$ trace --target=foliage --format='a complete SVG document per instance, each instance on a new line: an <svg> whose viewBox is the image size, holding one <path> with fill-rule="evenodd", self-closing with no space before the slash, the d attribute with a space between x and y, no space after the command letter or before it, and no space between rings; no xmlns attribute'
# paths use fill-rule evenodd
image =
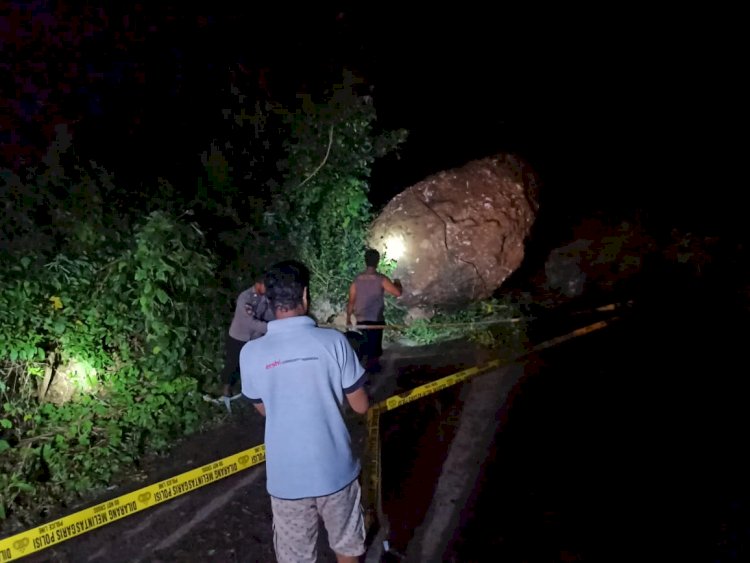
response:
<svg viewBox="0 0 750 563"><path fill-rule="evenodd" d="M370 101L341 89L327 105L309 106L285 119L295 131L285 163L288 181L278 195L272 212L289 211L279 220L258 211L266 207L263 192L249 193L237 187L234 168L217 146L205 156L206 189L191 202L198 212L177 214L179 202L167 201L176 190L167 184L137 193L121 189L103 168L78 161L62 128L43 165L17 174L3 172L0 188L8 221L2 224L0 258L0 517L11 528L36 523L54 508L108 484L115 475L130 468L149 449L165 450L177 438L198 428L210 415L197 390L203 374L217 372L227 293L216 285L217 258L207 247L222 247L240 256L255 243L271 250L284 250L283 240L296 245L315 273L313 292L342 298L348 281L361 266L365 230L371 217L366 188L371 163L397 144L396 135L373 134L374 111ZM209 219L213 240L208 242L200 225L184 221L197 215L229 220L218 227ZM321 134L332 140L323 165L311 174L312 158L319 156ZM343 225L349 236L345 244L337 246Z"/></svg>
<svg viewBox="0 0 750 563"><path fill-rule="evenodd" d="M185 223L167 212L155 211L141 218L122 214L105 205L111 177L91 174L91 167L67 168L68 175L49 168L28 176L34 183L26 183L19 177L7 175L1 191L12 195L10 211L28 229L5 230L0 272L0 519L12 518L11 525L32 524L55 506L109 483L113 475L129 467L148 449L166 449L175 439L200 427L210 413L197 388L207 370L215 371L225 319L217 313L221 297L213 283L215 262L197 225ZM46 212L54 215L47 225L34 230ZM56 208L45 208L52 201Z"/></svg>
<svg viewBox="0 0 750 563"><path fill-rule="evenodd" d="M368 194L371 168L376 159L385 156L405 140L405 131L380 132L375 129L376 112L370 97L357 95L350 80L335 88L327 103L317 104L306 98L301 109L289 115L287 121L291 131L286 147L286 157L280 165L285 177L283 185L276 191L269 219L295 251L296 257L309 266L311 271L310 291L314 314L323 321L342 309L351 279L362 269L366 234L372 215Z"/></svg>
<svg viewBox="0 0 750 563"><path fill-rule="evenodd" d="M523 310L520 305L508 299L491 298L486 300L472 303L459 310L437 310L429 319L417 319L404 324L408 312L394 304L385 318L388 323L402 328L389 335L392 340L396 338L420 345L427 345L454 339L468 339L488 348L500 348L510 355L521 352L525 337Z"/></svg>
<svg viewBox="0 0 750 563"><path fill-rule="evenodd" d="M232 86L226 106L223 110L224 125L201 156L202 173L197 182L197 190L192 200L187 205L199 220L218 259L217 275L221 283L238 291L246 288L251 278L262 272L276 257L288 254L284 240L275 235L265 220L265 212L269 203L271 187L278 184L276 162L284 133L283 112L271 103L256 101L253 106L247 106L251 100L236 86Z"/></svg>
<svg viewBox="0 0 750 563"><path fill-rule="evenodd" d="M203 158L204 176L193 193L160 181L157 186L122 187L99 165L79 162L63 126L41 165L15 172L0 171L0 191L7 220L0 227L0 521L9 529L35 524L53 509L110 483L114 476L129 469L148 450L166 450L174 440L201 427L212 413L197 391L206 374L218 372L227 309L239 286L273 260L294 256L311 266L313 303L328 304L328 312L342 307L351 278L362 268L366 232L372 217L368 194L371 165L405 140L404 132L376 131L376 114L370 97L356 95L350 81L336 88L326 103L314 104L308 99L294 114L269 104L233 114L237 126L232 139L213 142ZM273 182L269 143L279 142L285 130L290 132L281 164L284 181ZM396 264L384 261L382 270L389 273ZM247 136L245 146L234 141Z"/></svg>

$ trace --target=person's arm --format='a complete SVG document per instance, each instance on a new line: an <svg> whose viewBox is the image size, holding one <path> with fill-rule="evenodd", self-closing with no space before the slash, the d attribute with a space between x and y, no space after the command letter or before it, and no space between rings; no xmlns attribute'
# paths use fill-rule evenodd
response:
<svg viewBox="0 0 750 563"><path fill-rule="evenodd" d="M251 339L257 338L257 337L265 335L267 331L267 322L256 318L257 317L252 316L248 323L250 330Z"/></svg>
<svg viewBox="0 0 750 563"><path fill-rule="evenodd" d="M347 326L351 326L351 317L354 311L354 307L356 296L356 287L354 283L351 283L349 291L349 297L347 305L346 316L346 322Z"/></svg>
<svg viewBox="0 0 750 563"><path fill-rule="evenodd" d="M253 344L249 342L242 347L240 354L240 363L239 361L240 372L241 392L244 397L251 402L259 413L265 417L266 415L265 407L260 394L254 383L251 373L251 364L249 359L253 355L249 351Z"/></svg>
<svg viewBox="0 0 750 563"><path fill-rule="evenodd" d="M352 392L346 394L347 401L353 410L359 414L366 414L369 408L369 397L364 387L360 387Z"/></svg>
<svg viewBox="0 0 750 563"><path fill-rule="evenodd" d="M400 280L397 279L392 282L387 276L383 275L382 280L383 289L388 293L396 297L400 297L402 294L402 286Z"/></svg>

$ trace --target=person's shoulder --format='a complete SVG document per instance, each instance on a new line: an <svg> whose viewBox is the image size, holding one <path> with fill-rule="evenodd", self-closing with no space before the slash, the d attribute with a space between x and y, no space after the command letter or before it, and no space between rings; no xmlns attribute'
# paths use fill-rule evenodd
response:
<svg viewBox="0 0 750 563"><path fill-rule="evenodd" d="M381 285L385 285L388 283L393 283L393 282L389 276L385 274L378 272L377 275L381 283Z"/></svg>
<svg viewBox="0 0 750 563"><path fill-rule="evenodd" d="M333 334L341 332L332 326L321 326L317 323L310 325L310 329L314 331L318 334Z"/></svg>
<svg viewBox="0 0 750 563"><path fill-rule="evenodd" d="M258 348L258 346L263 346L258 342L261 337L259 337L249 340L243 344L240 351L240 355L243 356L249 353L253 357L256 355L251 351Z"/></svg>
<svg viewBox="0 0 750 563"><path fill-rule="evenodd" d="M336 328L315 326L316 327L311 327L315 335L321 339L327 341L334 342L341 339L345 339L344 334Z"/></svg>
<svg viewBox="0 0 750 563"><path fill-rule="evenodd" d="M239 293L238 298L242 298L247 299L251 297L256 294L253 286L244 290Z"/></svg>

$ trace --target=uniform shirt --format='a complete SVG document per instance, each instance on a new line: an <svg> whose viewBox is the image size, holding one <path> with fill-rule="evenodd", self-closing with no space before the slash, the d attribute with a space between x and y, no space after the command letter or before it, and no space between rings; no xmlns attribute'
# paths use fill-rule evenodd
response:
<svg viewBox="0 0 750 563"><path fill-rule="evenodd" d="M364 371L346 337L338 330L321 328L307 315L269 321L267 334L261 339L251 341L243 346L240 356L242 393L253 402L262 402L266 411L265 438L267 473L267 489L270 495L284 500L323 496L339 491L354 480L360 472L360 461L353 455L350 435L342 415L345 394L353 392L365 383Z"/></svg>
<svg viewBox="0 0 750 563"><path fill-rule="evenodd" d="M267 322L274 319L273 309L271 308L265 295L257 294L254 286L240 293L236 301L235 312L229 330L229 335L236 340L245 342L259 337L266 333L267 326ZM255 315L249 315L246 310L246 306L252 307Z"/></svg>

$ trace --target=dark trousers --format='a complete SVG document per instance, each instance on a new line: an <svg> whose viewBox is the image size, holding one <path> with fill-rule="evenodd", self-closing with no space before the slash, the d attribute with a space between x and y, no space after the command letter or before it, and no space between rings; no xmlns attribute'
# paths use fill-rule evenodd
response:
<svg viewBox="0 0 750 563"><path fill-rule="evenodd" d="M227 334L225 345L225 350L224 367L218 376L223 384L233 385L240 379L239 364L240 351L246 342L235 339Z"/></svg>
<svg viewBox="0 0 750 563"><path fill-rule="evenodd" d="M383 329L363 329L364 341L361 350L361 357L366 369L378 365L378 359L383 353L382 347L383 333ZM384 321L362 321L357 323L362 326L385 325Z"/></svg>

